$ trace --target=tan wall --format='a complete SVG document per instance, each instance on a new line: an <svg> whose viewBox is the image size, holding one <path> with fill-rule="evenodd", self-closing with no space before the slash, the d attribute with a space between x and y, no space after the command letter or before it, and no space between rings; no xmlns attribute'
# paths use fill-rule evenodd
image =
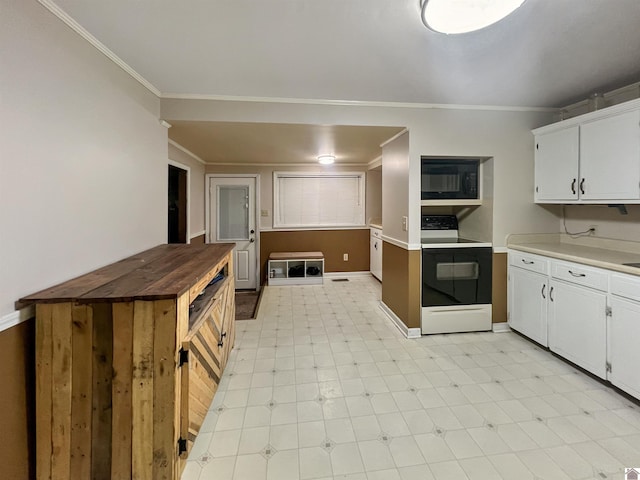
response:
<svg viewBox="0 0 640 480"><path fill-rule="evenodd" d="M204 244L205 242L205 234L203 234L192 238L191 240L191 244Z"/></svg>
<svg viewBox="0 0 640 480"><path fill-rule="evenodd" d="M492 278L492 323L499 323L507 321L507 273L508 255L505 253L493 253Z"/></svg>
<svg viewBox="0 0 640 480"><path fill-rule="evenodd" d="M421 250L406 250L387 242L383 242L383 269L382 300L408 328L420 328L421 308L420 296L421 292L420 275L420 260Z"/></svg>
<svg viewBox="0 0 640 480"><path fill-rule="evenodd" d="M2 470L0 477L13 480L23 480L35 478L35 359L34 343L35 325L34 320L29 320L0 333L0 381L2 385L2 392L0 396L0 463Z"/></svg>
<svg viewBox="0 0 640 480"><path fill-rule="evenodd" d="M266 278L266 266L269 254L275 252L321 251L325 255L325 272L353 272L370 271L370 229L355 229L353 230L271 231L262 232L260 236L261 282ZM343 253L348 253L349 258L348 262L343 261Z"/></svg>

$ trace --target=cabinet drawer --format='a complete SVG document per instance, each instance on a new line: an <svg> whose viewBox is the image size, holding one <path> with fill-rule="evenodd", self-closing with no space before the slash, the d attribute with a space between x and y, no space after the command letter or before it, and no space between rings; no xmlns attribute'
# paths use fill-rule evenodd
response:
<svg viewBox="0 0 640 480"><path fill-rule="evenodd" d="M610 277L611 286L610 286L612 294L640 302L640 277L630 276L632 275L612 274Z"/></svg>
<svg viewBox="0 0 640 480"><path fill-rule="evenodd" d="M557 262L552 262L551 273L552 277L572 283L602 291L607 291L608 287L608 273L604 271L573 263Z"/></svg>
<svg viewBox="0 0 640 480"><path fill-rule="evenodd" d="M542 257L536 255L513 251L509 251L509 261L510 265L519 267L527 270L544 274L548 274L548 269L549 261L543 257Z"/></svg>

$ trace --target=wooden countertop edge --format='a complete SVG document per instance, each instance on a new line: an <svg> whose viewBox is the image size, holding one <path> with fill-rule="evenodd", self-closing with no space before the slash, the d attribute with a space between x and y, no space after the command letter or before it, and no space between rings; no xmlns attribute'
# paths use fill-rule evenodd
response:
<svg viewBox="0 0 640 480"><path fill-rule="evenodd" d="M157 246L72 279L24 297L15 302L15 308L19 309L36 304L67 303L71 302L80 303L95 303L110 302L117 303L144 300L150 301L168 299L175 299L188 292L190 288L201 280L210 270L218 265L224 257L232 251L235 245L231 243L197 245L196 253L217 248L222 250L215 258L206 262L206 267L199 268L193 277L176 291L166 292L154 292L152 286L159 281L162 277L146 286L142 290L129 295L118 294L114 295L93 295L91 294L109 284L116 283L141 268L161 260L163 255L154 255L157 250L166 254L181 247L165 244ZM102 283L90 289L77 290L78 293L57 295L56 291L64 290L65 285L78 282L85 278L89 278L97 274L101 274L118 265L122 266L126 262L132 262L131 268L127 268L117 276L108 279ZM136 259L145 255L152 255L152 260L148 262L144 260L137 262Z"/></svg>

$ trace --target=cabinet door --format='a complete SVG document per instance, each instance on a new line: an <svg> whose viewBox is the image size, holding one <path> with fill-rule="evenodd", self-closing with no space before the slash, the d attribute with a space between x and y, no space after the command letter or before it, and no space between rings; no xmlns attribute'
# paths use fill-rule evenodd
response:
<svg viewBox="0 0 640 480"><path fill-rule="evenodd" d="M559 281L552 281L549 293L549 321L548 341L550 349L592 373L602 378L606 378L606 294L573 284Z"/></svg>
<svg viewBox="0 0 640 480"><path fill-rule="evenodd" d="M578 200L579 132L579 127L577 126L535 136L535 201L542 203L547 201Z"/></svg>
<svg viewBox="0 0 640 480"><path fill-rule="evenodd" d="M640 111L633 111L586 123L581 126L580 139L580 196L582 200L632 200L640 198Z"/></svg>
<svg viewBox="0 0 640 480"><path fill-rule="evenodd" d="M640 397L640 344L640 303L634 302L612 297L611 303L612 315L609 320L608 337L609 359L611 370L608 374L608 379L616 386L639 399Z"/></svg>
<svg viewBox="0 0 640 480"><path fill-rule="evenodd" d="M547 312L548 278L543 275L518 268L509 268L509 286L508 290L509 300L509 318L508 322L510 327L544 346L547 346Z"/></svg>

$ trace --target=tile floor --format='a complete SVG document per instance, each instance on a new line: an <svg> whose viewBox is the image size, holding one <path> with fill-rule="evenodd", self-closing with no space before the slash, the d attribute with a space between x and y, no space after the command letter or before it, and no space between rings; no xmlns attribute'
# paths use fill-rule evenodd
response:
<svg viewBox="0 0 640 480"><path fill-rule="evenodd" d="M349 282L326 282L324 286L267 287L257 319L237 323L237 341L213 404L192 450L181 480L290 480L323 479L373 480L486 479L624 479L624 467L640 467L640 407L514 333L471 333L429 336L413 340L405 339L379 308L380 284L371 277L352 277Z"/></svg>

